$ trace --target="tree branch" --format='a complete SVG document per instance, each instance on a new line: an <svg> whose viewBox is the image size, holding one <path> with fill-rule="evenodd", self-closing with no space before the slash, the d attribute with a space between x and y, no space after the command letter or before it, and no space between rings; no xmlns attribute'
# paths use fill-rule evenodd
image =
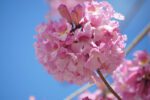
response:
<svg viewBox="0 0 150 100"><path fill-rule="evenodd" d="M116 93L105 79L103 75L100 70L99 68L97 71L97 72L102 80L105 84L107 87L118 100L121 100L120 96Z"/></svg>

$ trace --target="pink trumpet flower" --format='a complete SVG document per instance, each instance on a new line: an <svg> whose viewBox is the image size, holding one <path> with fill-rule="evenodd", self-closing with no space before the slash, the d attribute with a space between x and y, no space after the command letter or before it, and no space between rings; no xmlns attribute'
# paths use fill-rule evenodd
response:
<svg viewBox="0 0 150 100"><path fill-rule="evenodd" d="M68 9L73 9L71 8L79 4L82 4L86 1L92 1L90 0L47 0L49 5L50 5L51 11L48 16L53 17L58 17L59 13L58 11L58 7L62 4L63 4L67 5Z"/></svg>
<svg viewBox="0 0 150 100"><path fill-rule="evenodd" d="M68 5L61 4L58 8L59 12L62 17L59 21L49 21L38 26L37 31L39 34L35 36L37 40L35 43L35 48L37 56L41 64L43 64L50 74L52 74L57 80L62 81L66 81L70 83L78 84L82 84L91 81L91 77L93 74L93 72L99 68L102 72L106 73L110 73L118 67L122 63L124 56L124 51L125 45L126 35L122 35L119 30L119 24L117 20L113 20L112 18L120 19L120 17L113 17L116 13L108 2L104 1L104 2L89 1L91 2L87 2L80 4L78 4L73 7L69 8Z"/></svg>
<svg viewBox="0 0 150 100"><path fill-rule="evenodd" d="M119 92L123 99L124 100L150 100L150 54L144 51L137 51L135 54L135 59L131 61L126 61L119 67L117 69L114 73L115 85L116 90Z"/></svg>

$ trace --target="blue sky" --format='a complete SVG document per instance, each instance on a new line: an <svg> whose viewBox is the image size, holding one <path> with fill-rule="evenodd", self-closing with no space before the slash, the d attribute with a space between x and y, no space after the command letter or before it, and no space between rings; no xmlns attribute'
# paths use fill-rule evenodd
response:
<svg viewBox="0 0 150 100"><path fill-rule="evenodd" d="M36 96L37 100L62 100L68 95L79 88L80 86L65 84L67 83L60 83L52 78L51 76L47 74L43 67L38 61L35 55L34 49L33 45L35 40L33 37L36 33L34 28L41 22L45 21L44 17L48 11L48 6L44 0L0 0L0 57L0 100L27 100L30 95ZM150 12L149 14L150 6L150 0L144 0L143 4L139 10L134 16L133 18L126 27L121 27L122 33L127 34L128 38L127 45L137 36L150 21ZM113 5L115 10L125 15L126 16L129 12L134 4L140 0L107 0ZM150 52L150 36L145 38L132 50L128 57L128 58L132 58L131 54L136 50L141 49L146 49ZM122 20L121 25L126 22Z"/></svg>

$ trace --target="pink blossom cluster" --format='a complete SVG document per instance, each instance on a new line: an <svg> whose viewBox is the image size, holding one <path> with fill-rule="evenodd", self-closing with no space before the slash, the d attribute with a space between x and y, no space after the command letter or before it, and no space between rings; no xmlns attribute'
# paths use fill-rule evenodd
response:
<svg viewBox="0 0 150 100"><path fill-rule="evenodd" d="M134 60L125 60L123 64L114 71L114 86L117 92L121 95L123 100L150 100L150 54L149 54L145 51L137 51L134 55Z"/></svg>
<svg viewBox="0 0 150 100"><path fill-rule="evenodd" d="M43 64L50 74L52 74L57 80L62 81L66 81L70 83L81 84L86 82L91 81L91 77L94 71L99 68L102 72L107 73L111 73L123 61L126 35L122 35L119 31L119 24L116 18L121 20L125 18L120 14L115 12L109 3L105 1L101 2L92 1L88 2L88 1L81 4L78 4L71 8L68 8L68 5L60 4L58 8L59 13L63 17L58 21L49 21L38 26L37 31L39 33L36 37L37 41L35 43L35 47L36 53L41 64Z"/></svg>

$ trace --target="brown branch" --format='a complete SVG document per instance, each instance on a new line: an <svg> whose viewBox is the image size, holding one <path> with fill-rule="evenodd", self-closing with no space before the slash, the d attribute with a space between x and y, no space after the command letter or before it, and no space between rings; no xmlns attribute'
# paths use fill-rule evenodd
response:
<svg viewBox="0 0 150 100"><path fill-rule="evenodd" d="M102 80L105 84L107 87L118 100L121 100L120 96L115 92L106 80L100 70L99 68L97 71L97 72Z"/></svg>

